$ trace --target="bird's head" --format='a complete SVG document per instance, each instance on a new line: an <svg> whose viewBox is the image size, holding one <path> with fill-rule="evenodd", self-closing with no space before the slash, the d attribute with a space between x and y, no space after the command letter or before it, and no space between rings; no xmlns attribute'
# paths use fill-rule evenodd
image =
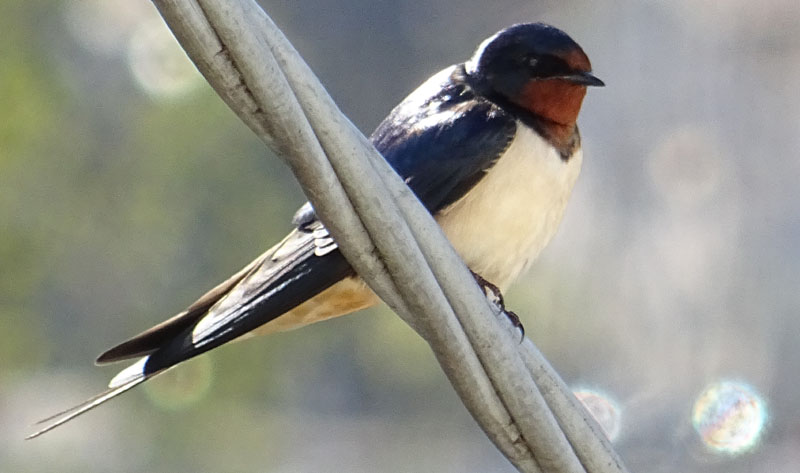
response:
<svg viewBox="0 0 800 473"><path fill-rule="evenodd" d="M554 27L540 23L517 24L501 31L484 41L465 65L466 71L479 92L488 98L498 98L512 103L544 119L559 125L570 126L575 124L587 86L604 86L603 82L592 74L590 61L580 46L565 33Z"/></svg>

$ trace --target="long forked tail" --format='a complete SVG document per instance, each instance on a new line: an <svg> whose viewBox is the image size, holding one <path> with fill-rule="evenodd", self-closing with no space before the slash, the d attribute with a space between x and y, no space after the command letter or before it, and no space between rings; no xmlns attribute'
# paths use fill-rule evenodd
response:
<svg viewBox="0 0 800 473"><path fill-rule="evenodd" d="M318 229L314 232L296 231L234 276L202 297L185 311L104 353L98 360L102 363L144 356L112 378L108 390L76 406L41 421L46 427L26 438L35 438L85 413L131 389L158 374L202 353L240 337L277 318L343 280L355 274L342 254L337 251L326 231ZM358 285L356 297L349 288L342 297L349 298L345 310L334 304L330 316L340 315L375 302L374 297L366 287Z"/></svg>
<svg viewBox="0 0 800 473"><path fill-rule="evenodd" d="M159 373L145 374L142 368L147 360L147 356L122 371L112 379L107 390L75 406L38 421L36 425L46 424L45 427L26 437L26 440L34 439L79 416L124 393L154 376Z"/></svg>

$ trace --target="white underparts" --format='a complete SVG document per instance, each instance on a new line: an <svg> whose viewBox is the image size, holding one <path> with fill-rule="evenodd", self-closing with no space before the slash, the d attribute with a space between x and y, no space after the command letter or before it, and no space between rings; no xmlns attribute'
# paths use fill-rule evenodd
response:
<svg viewBox="0 0 800 473"><path fill-rule="evenodd" d="M440 213L437 220L455 248L471 269L503 290L534 260L553 237L562 219L566 205L580 171L582 160L580 147L567 161L563 160L555 148L529 127L518 122L516 136L505 153L478 184L462 198Z"/></svg>

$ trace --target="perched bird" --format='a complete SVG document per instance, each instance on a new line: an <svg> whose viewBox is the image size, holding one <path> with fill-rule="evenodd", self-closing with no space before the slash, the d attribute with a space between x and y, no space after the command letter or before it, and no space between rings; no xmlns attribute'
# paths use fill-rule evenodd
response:
<svg viewBox="0 0 800 473"><path fill-rule="evenodd" d="M371 141L436 219L461 257L477 276L504 290L538 255L555 233L580 170L583 155L576 121L588 86L603 86L603 82L591 74L590 60L578 44L557 28L539 23L514 25L485 40L467 62L446 68L429 79L399 104L371 135ZM305 204L292 220L296 228L283 240L233 276L198 299L183 312L104 352L97 360L98 364L140 357L110 381L109 390L84 403L45 420L53 423L30 437L34 437L68 421L181 362L242 336L288 330L374 305L379 301L347 262L309 204Z"/></svg>

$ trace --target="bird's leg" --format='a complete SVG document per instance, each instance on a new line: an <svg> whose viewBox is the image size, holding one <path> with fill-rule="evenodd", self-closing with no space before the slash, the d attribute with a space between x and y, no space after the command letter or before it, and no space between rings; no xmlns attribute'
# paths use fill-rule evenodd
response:
<svg viewBox="0 0 800 473"><path fill-rule="evenodd" d="M477 273L473 271L471 271L474 278L485 294L487 298L498 307L509 319L516 328L520 329L520 330L524 339L525 330L518 316L513 312L506 309L504 299L502 293L498 287L485 279Z"/></svg>

